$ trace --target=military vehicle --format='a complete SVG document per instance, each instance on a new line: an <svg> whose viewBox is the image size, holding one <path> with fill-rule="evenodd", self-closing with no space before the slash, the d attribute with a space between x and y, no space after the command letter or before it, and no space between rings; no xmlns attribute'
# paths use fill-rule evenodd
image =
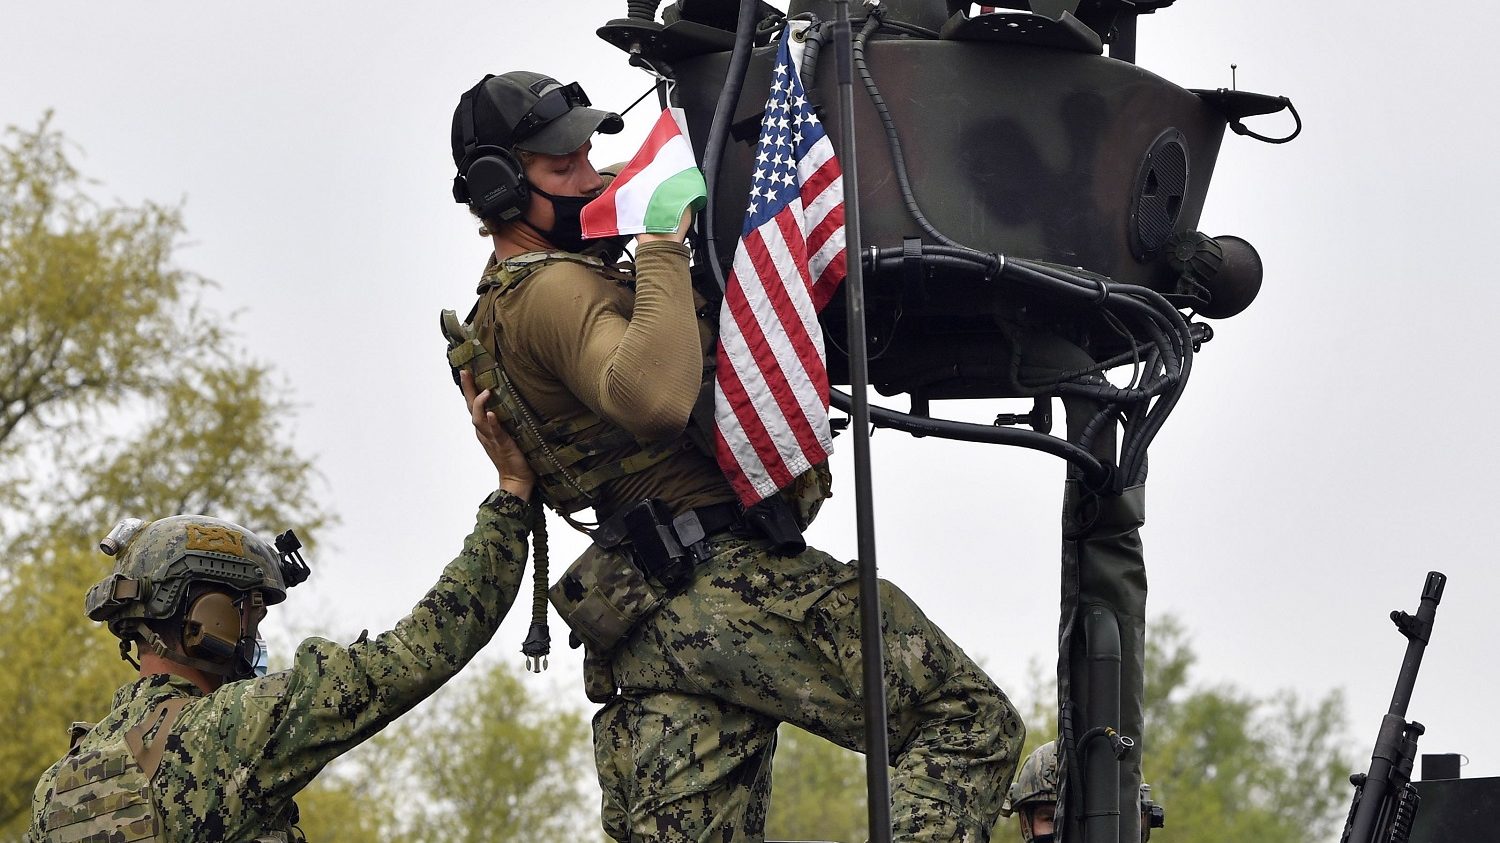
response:
<svg viewBox="0 0 1500 843"><path fill-rule="evenodd" d="M778 37L795 38L801 54L800 81L841 152L848 201L849 299L835 297L822 314L828 358L833 404L851 415L858 475L869 424L915 434L1036 449L1066 459L1058 679L1061 841L1129 843L1142 839L1140 753L1131 751L1143 733L1144 561L1139 540L1149 446L1185 388L1196 352L1215 335L1208 321L1237 315L1253 302L1263 280L1261 258L1246 239L1197 229L1225 131L1270 144L1286 143L1301 133L1301 119L1289 98L1227 88L1186 89L1136 64L1136 29L1176 0L886 0L854 7L843 0L791 0L784 9L756 0L628 0L625 16L603 24L597 33L659 79L659 101L682 107L711 193L695 248L695 285L711 299L722 290L750 184ZM884 762L878 640L867 636L867 691L870 795L872 841L890 839ZM940 418L932 402L974 398L1031 398L1033 409L981 423ZM866 388L907 399L903 410L868 405ZM869 630L878 622L871 563L863 609ZM868 480L855 477L864 522L868 508ZM1053 435L1053 407L1060 401L1066 424ZM861 523L861 557L869 530Z"/></svg>

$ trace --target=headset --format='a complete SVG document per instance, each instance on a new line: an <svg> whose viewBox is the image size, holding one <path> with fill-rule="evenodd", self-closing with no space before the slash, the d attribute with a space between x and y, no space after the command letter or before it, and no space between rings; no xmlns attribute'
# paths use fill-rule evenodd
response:
<svg viewBox="0 0 1500 843"><path fill-rule="evenodd" d="M223 591L210 590L193 599L182 620L180 638L184 655L217 663L226 662L240 653L249 634L249 620L253 611L264 606L264 598L259 590L248 592L237 598Z"/></svg>
<svg viewBox="0 0 1500 843"><path fill-rule="evenodd" d="M476 99L491 74L462 96L459 111L465 154L453 183L453 195L456 202L469 204L480 218L509 221L520 216L528 205L530 188L519 160L507 149L491 145L480 145L476 136L474 113Z"/></svg>

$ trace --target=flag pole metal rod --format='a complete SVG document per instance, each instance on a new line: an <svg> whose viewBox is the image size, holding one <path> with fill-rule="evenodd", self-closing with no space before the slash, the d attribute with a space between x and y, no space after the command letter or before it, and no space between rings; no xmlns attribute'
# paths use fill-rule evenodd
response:
<svg viewBox="0 0 1500 843"><path fill-rule="evenodd" d="M892 833L889 774L889 754L884 670L883 629L878 587L870 470L867 339L865 325L858 185L854 127L853 62L847 0L835 0L837 16L833 39L836 46L840 121L840 150L845 210L846 277L844 282L847 307L851 408L854 449L864 701L869 843L889 843Z"/></svg>

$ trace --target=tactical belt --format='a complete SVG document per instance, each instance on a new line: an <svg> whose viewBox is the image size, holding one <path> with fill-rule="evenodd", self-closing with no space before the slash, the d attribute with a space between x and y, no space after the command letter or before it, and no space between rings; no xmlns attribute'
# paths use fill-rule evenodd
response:
<svg viewBox="0 0 1500 843"><path fill-rule="evenodd" d="M671 592L685 582L694 567L710 559L710 539L731 531L766 539L772 543L772 552L785 556L802 552L807 547L792 517L790 505L778 497L772 497L746 510L735 502L712 504L688 510L674 517L662 501L652 497L620 510L603 521L592 533L595 545L607 550L629 543L632 558L640 570Z"/></svg>

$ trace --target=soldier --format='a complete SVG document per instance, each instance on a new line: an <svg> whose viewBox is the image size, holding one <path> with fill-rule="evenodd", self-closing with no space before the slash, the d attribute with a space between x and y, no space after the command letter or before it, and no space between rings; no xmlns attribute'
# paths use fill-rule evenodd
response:
<svg viewBox="0 0 1500 843"><path fill-rule="evenodd" d="M462 96L451 126L456 198L480 218L495 250L480 280L468 341L450 331L450 364L479 371L484 385L495 383L511 431L532 461L544 500L566 515L591 505L599 521L592 547L553 588L553 601L588 648L585 679L590 698L605 703L594 719L596 761L604 794L604 829L616 840L762 840L777 725L787 721L853 750L864 745L856 568L806 546L800 535L821 497L779 498L745 512L690 419L713 361L713 317L689 284L688 213L675 234L637 236L633 265L609 261L607 244L588 244L580 237L579 210L607 184L589 160L592 134L622 129L619 115L592 109L582 89L533 72L487 76ZM896 840L987 841L1024 738L1021 717L994 683L898 589L883 582Z"/></svg>
<svg viewBox="0 0 1500 843"><path fill-rule="evenodd" d="M1059 795L1059 774L1056 741L1049 741L1036 749L1024 762L1009 790L1004 809L1006 816L1018 813L1022 839L1026 843L1053 843L1056 831L1055 817ZM1141 843L1149 840L1152 828L1164 827L1164 813L1150 798L1151 786L1143 783L1140 788L1141 830Z"/></svg>
<svg viewBox="0 0 1500 843"><path fill-rule="evenodd" d="M477 435L500 475L500 486L480 507L474 530L432 590L389 632L345 646L314 637L298 646L291 669L251 679L255 635L267 607L283 601L287 584L277 552L252 532L226 521L194 515L165 518L148 524L128 519L100 547L117 556L113 574L90 590L85 604L91 619L108 622L128 660L131 641L136 645L140 678L117 690L110 712L96 724L75 724L72 747L37 783L27 843L71 841L284 841L301 839L293 798L328 762L373 735L446 682L490 639L517 594L524 564L534 475L467 378L464 382Z"/></svg>
<svg viewBox="0 0 1500 843"><path fill-rule="evenodd" d="M1026 843L1052 843L1055 835L1054 818L1058 800L1058 767L1055 741L1049 741L1036 749L1024 762L1009 790L1004 809L1006 815L1018 813L1022 840Z"/></svg>

